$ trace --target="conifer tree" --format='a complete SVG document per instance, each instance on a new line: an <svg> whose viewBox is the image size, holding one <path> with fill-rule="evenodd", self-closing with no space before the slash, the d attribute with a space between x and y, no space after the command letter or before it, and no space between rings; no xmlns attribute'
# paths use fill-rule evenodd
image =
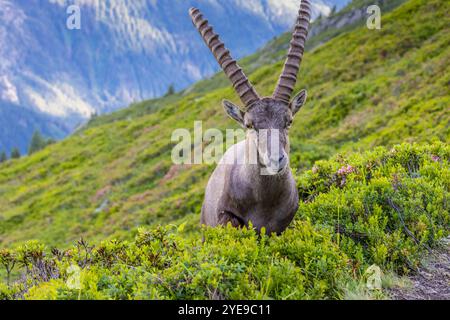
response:
<svg viewBox="0 0 450 320"><path fill-rule="evenodd" d="M36 130L33 135L31 140L28 152L29 156L30 155L44 148L47 144L47 142L38 130Z"/></svg>
<svg viewBox="0 0 450 320"><path fill-rule="evenodd" d="M20 152L18 148L13 148L11 152L11 159L19 159L21 156Z"/></svg>
<svg viewBox="0 0 450 320"><path fill-rule="evenodd" d="M173 84L171 84L168 89L166 94L165 95L166 97L175 94L175 89Z"/></svg>
<svg viewBox="0 0 450 320"><path fill-rule="evenodd" d="M0 163L6 162L7 160L7 156L5 152L3 150L0 154Z"/></svg>

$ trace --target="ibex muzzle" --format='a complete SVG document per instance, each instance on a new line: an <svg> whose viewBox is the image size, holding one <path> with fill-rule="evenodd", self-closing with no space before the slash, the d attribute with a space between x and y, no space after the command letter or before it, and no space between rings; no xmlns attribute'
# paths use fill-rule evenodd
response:
<svg viewBox="0 0 450 320"><path fill-rule="evenodd" d="M247 139L235 145L227 151L212 175L207 186L202 210L201 223L210 226L224 225L230 223L236 227L247 226L251 223L259 232L263 227L270 233L281 233L288 227L298 208L298 193L293 175L289 167L289 144L288 133L293 121L294 117L304 104L308 95L304 89L290 101L297 80L297 76L303 56L311 15L311 4L309 0L302 0L290 47L284 68L272 97L261 98L228 50L198 9L192 8L190 14L193 22L225 73L232 83L243 104L242 109L229 101L222 101L227 114L247 130Z"/></svg>

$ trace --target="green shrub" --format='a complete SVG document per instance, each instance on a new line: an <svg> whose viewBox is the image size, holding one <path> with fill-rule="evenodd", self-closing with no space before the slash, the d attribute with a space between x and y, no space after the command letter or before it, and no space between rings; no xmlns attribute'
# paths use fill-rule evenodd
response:
<svg viewBox="0 0 450 320"><path fill-rule="evenodd" d="M339 156L330 161L321 161L298 179L299 189L303 199L300 205L299 218L310 219L314 224L335 232L335 239L339 240L341 249L354 259L354 263L363 264L373 263L400 272L405 272L416 267L421 253L424 249L428 250L450 230L450 222L448 201L450 196L450 170L449 165L450 149L446 144L439 143L429 146L423 146L404 144L390 149L378 148L363 155L354 154L346 158Z"/></svg>
<svg viewBox="0 0 450 320"><path fill-rule="evenodd" d="M339 298L340 294L337 285L348 268L348 259L331 240L333 236L324 232L318 233L310 223L297 221L290 230L281 237L263 235L259 236L251 229L238 230L231 227L204 229L205 242L185 238L182 231L173 227L162 227L152 230L140 230L134 242L107 241L96 246L80 249L79 245L64 252L52 251L52 255L44 259L46 264L56 263L59 275L53 278L51 274L41 275L51 280L38 282L24 293L25 299L269 299L304 299ZM68 284L71 276L67 271L73 265L79 266L80 270L78 274L80 284L77 289ZM12 296L5 286L2 290L2 296ZM37 247L35 252L27 251L33 255L41 253Z"/></svg>
<svg viewBox="0 0 450 320"><path fill-rule="evenodd" d="M22 298L31 299L339 299L350 296L346 290L352 286L364 291L365 272L369 266L375 264L388 274L395 272L403 274L416 267L424 252L435 247L439 240L449 234L450 221L448 202L450 194L450 147L441 143L426 146L403 144L388 150L382 147L363 154L340 155L329 161L319 161L312 169L297 177L301 200L299 211L293 223L281 236L257 234L251 228L235 229L230 226L219 228L208 228L188 233L185 223L177 227L173 225L138 230L134 241L109 240L92 246L83 239L67 250L54 249L50 252L37 242L30 241L13 250L0 250L0 262L4 267L9 266L10 274L12 260L23 276L9 286L5 284L0 286L0 299ZM385 297L379 292L373 292L373 298Z"/></svg>

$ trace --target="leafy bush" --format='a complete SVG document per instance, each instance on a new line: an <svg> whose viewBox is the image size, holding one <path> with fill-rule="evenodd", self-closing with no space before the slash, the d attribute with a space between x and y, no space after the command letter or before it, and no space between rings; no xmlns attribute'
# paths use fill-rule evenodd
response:
<svg viewBox="0 0 450 320"><path fill-rule="evenodd" d="M365 281L365 270L374 263L386 272L406 273L417 266L422 254L437 245L439 239L449 234L450 224L448 201L450 194L450 147L441 143L426 146L403 144L388 150L382 147L363 154L340 155L329 161L319 161L312 169L297 177L299 191L302 199L297 217L287 231L280 236L257 234L251 228L235 229L230 226L219 228L207 228L191 233L186 233L185 224L138 230L134 241L109 240L92 246L82 239L67 250L52 249L50 253L39 243L31 241L13 250L0 250L0 264L5 266L18 265L22 274L14 283L0 285L0 299L24 298L29 299L342 299L349 284Z"/></svg>
<svg viewBox="0 0 450 320"><path fill-rule="evenodd" d="M299 189L305 201L300 204L299 215L328 230L336 232L335 240L339 241L340 248L348 254L356 264L373 263L403 273L416 267L423 248L428 250L450 230L450 218L449 214L450 170L449 166L450 150L446 144L438 143L430 146L422 146L406 144L397 146L390 150L378 148L363 155L354 154L347 158L338 155L334 160L318 162L314 167L299 178Z"/></svg>

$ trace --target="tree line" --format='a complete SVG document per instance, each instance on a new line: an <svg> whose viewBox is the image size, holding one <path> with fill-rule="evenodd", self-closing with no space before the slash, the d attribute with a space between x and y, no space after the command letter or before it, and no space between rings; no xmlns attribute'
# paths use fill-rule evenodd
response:
<svg viewBox="0 0 450 320"><path fill-rule="evenodd" d="M41 134L39 130L37 130L33 133L28 150L28 155L30 155L45 148L47 146L55 142L55 140L51 138L46 138ZM15 147L11 150L11 151L9 159L18 159L22 156L21 155L19 148ZM5 151L1 151L3 152L0 152L0 163L6 162L8 159L7 153Z"/></svg>

